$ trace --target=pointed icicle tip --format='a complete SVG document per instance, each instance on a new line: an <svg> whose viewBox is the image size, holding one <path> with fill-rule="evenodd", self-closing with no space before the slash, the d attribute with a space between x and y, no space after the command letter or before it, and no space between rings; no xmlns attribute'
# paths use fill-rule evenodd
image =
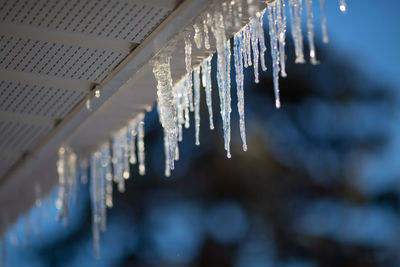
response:
<svg viewBox="0 0 400 267"><path fill-rule="evenodd" d="M279 99L276 99L275 101L275 105L277 109L280 109L281 107L281 103Z"/></svg>

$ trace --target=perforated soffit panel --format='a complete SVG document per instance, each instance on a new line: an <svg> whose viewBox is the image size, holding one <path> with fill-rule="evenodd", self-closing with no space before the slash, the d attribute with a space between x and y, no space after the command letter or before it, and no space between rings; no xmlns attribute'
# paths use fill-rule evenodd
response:
<svg viewBox="0 0 400 267"><path fill-rule="evenodd" d="M150 59L170 40L178 37L179 32L208 6L209 0L8 0L0 0L0 234L6 230L8 224L16 220L19 215L30 208L37 198L49 191L57 182L56 161L57 149L62 142L67 141L81 155L91 151L136 114L154 103L156 96L156 83L152 73ZM174 72L178 73L184 60L183 51L173 57L180 62ZM94 88L101 88L101 98L93 98ZM84 108L87 97L91 98L91 111ZM35 188L40 185L39 195Z"/></svg>
<svg viewBox="0 0 400 267"><path fill-rule="evenodd" d="M25 155L31 151L52 132L56 124L63 120L74 108L85 99L90 91L104 80L136 46L142 42L174 9L178 1L90 0L0 0L0 7L0 179Z"/></svg>

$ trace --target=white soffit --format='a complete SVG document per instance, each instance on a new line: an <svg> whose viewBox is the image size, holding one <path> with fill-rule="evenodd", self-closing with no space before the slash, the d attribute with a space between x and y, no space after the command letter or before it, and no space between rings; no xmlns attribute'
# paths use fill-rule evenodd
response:
<svg viewBox="0 0 400 267"><path fill-rule="evenodd" d="M31 206L36 197L33 188L38 185L42 188L41 192L46 193L58 181L55 169L56 151L61 143L86 119L93 114L84 108L86 99L91 98L95 87L103 87L102 98L94 100L92 106L93 111L126 82L136 71L140 65L132 68L132 62L144 63L135 58L148 59L175 33L184 25L176 22L161 39L154 34L149 38L150 34L177 8L182 0L53 0L0 0L0 232L4 231L4 223L15 220L17 215ZM196 1L200 7L207 1ZM146 101L150 104L154 100L147 97Z"/></svg>
<svg viewBox="0 0 400 267"><path fill-rule="evenodd" d="M56 162L57 148L67 140L78 153L86 154L95 148L102 141L106 141L112 133L123 126L139 112L153 105L156 98L156 83L152 74L150 59L170 40L177 37L178 33L196 17L208 4L210 0L164 0L121 0L117 1L99 0L48 1L44 0L0 0L0 233L5 231L8 224L16 220L19 214L29 209L37 197L34 188L40 186L42 195L47 193L57 182ZM93 98L94 88L101 88L101 98ZM91 112L84 107L87 98L91 98ZM176 60L184 60L181 52ZM30 29L35 32L24 35ZM5 26L11 27L17 31L12 31Z"/></svg>

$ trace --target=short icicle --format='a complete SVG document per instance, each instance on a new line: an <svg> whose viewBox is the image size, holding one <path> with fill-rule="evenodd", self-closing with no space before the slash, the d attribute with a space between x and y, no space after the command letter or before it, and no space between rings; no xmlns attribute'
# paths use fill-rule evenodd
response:
<svg viewBox="0 0 400 267"><path fill-rule="evenodd" d="M69 146L63 146L59 148L58 155L57 168L59 179L59 186L58 197L56 205L59 210L58 221L65 219L66 224L68 224L69 208L69 204L72 193L72 185L75 179L77 179L76 164L77 159L76 155Z"/></svg>
<svg viewBox="0 0 400 267"><path fill-rule="evenodd" d="M312 4L312 0L306 0L307 21L307 34L309 46L310 54L310 60L313 65L315 65L319 63L316 58L316 53L314 39L314 30L313 15Z"/></svg>
<svg viewBox="0 0 400 267"><path fill-rule="evenodd" d="M303 40L302 27L301 29L302 23L302 0L289 0L290 11L291 19L291 32L295 47L295 54L296 56L295 63L305 63L304 56Z"/></svg>
<svg viewBox="0 0 400 267"><path fill-rule="evenodd" d="M327 21L325 11L325 0L320 0L320 4L321 18L321 27L323 38L323 42L328 44L329 40L327 28Z"/></svg>
<svg viewBox="0 0 400 267"><path fill-rule="evenodd" d="M143 176L144 174L145 176L145 151L144 138L145 134L144 129L144 113L140 113L138 116L137 125L137 140L138 154L139 170L139 174Z"/></svg>
<svg viewBox="0 0 400 267"><path fill-rule="evenodd" d="M276 2L277 12L277 30L279 45L279 49L280 61L279 59L281 77L285 77L287 76L286 71L286 63L285 65L286 57L285 49L286 43L286 14L285 1L283 0L279 0Z"/></svg>
<svg viewBox="0 0 400 267"><path fill-rule="evenodd" d="M211 73L211 60L211 56L205 60L201 63L202 81L203 87L205 88L206 98L206 103L208 108L210 129L213 130L214 128L213 116L212 101L212 94Z"/></svg>
<svg viewBox="0 0 400 267"><path fill-rule="evenodd" d="M101 224L100 208L99 182L100 156L100 152L95 152L92 156L91 160L90 181L90 193L92 213L92 229L93 241L94 257L99 259L100 255L100 222Z"/></svg>
<svg viewBox="0 0 400 267"><path fill-rule="evenodd" d="M195 115L195 145L199 146L200 144L200 96L200 69L196 68L193 73L194 77L194 105L195 111L194 109Z"/></svg>
<svg viewBox="0 0 400 267"><path fill-rule="evenodd" d="M111 160L110 149L110 145L108 141L101 149L102 164L105 170L105 195L106 193L105 200L106 206L110 208L113 206L113 201L112 197L113 193L113 184L111 166L112 161Z"/></svg>
<svg viewBox="0 0 400 267"><path fill-rule="evenodd" d="M252 48L253 54L253 65L254 73L255 83L259 83L259 70L258 72L259 65L258 67L259 59L259 51L258 47L259 39L257 28L258 24L258 22L255 18L251 18L250 23L250 35Z"/></svg>
<svg viewBox="0 0 400 267"><path fill-rule="evenodd" d="M121 137L121 131L114 136L112 141L113 167L113 179L117 184L118 182L118 191L122 193L125 192L125 188L124 169L124 154L122 142Z"/></svg>
<svg viewBox="0 0 400 267"><path fill-rule="evenodd" d="M192 68L192 58L191 60L192 54L192 46L190 36L190 32L186 32L184 36L185 48L185 56L186 74L187 78L185 86L187 91L187 95L189 103L189 108L192 113L194 110L193 96L192 85L193 87L192 73L193 69Z"/></svg>

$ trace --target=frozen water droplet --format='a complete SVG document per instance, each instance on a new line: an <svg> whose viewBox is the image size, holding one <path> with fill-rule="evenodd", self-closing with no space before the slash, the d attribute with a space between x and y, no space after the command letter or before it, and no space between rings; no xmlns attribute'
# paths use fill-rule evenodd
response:
<svg viewBox="0 0 400 267"><path fill-rule="evenodd" d="M347 8L346 1L344 0L340 0L340 7L339 7L341 12L344 13L346 12Z"/></svg>
<svg viewBox="0 0 400 267"><path fill-rule="evenodd" d="M100 96L100 89L96 89L95 92L95 96L96 98L100 98L101 94Z"/></svg>

